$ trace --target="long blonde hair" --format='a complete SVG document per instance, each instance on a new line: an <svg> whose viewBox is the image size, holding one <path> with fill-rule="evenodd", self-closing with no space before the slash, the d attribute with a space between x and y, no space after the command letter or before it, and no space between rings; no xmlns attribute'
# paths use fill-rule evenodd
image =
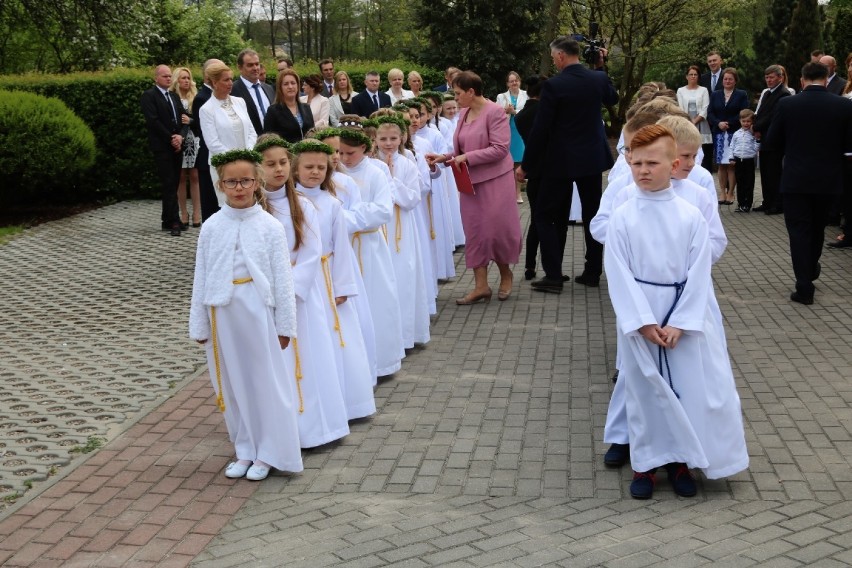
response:
<svg viewBox="0 0 852 568"><path fill-rule="evenodd" d="M197 94L197 87L190 69L186 67L178 67L173 72L173 81L169 88L169 91L175 92L181 100L188 100L190 109L193 101ZM179 83L180 73L186 72L190 80L190 87L186 97L185 98L180 90Z"/></svg>

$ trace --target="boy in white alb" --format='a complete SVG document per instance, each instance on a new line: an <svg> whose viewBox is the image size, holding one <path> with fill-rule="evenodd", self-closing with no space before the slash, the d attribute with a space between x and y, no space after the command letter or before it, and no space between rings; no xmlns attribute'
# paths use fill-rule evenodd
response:
<svg viewBox="0 0 852 568"><path fill-rule="evenodd" d="M639 129L631 141L631 168L638 193L613 211L606 234L605 265L610 295L617 316L622 352L619 382L625 385L631 461L635 472L630 488L632 497L645 500L653 495L656 467L664 466L677 495L694 496L698 490L689 468L701 468L709 479L733 475L749 466L739 401L729 363L717 325L720 319L709 301L711 256L707 224L699 210L675 194L669 180L679 165L674 137L666 127L655 125Z"/></svg>

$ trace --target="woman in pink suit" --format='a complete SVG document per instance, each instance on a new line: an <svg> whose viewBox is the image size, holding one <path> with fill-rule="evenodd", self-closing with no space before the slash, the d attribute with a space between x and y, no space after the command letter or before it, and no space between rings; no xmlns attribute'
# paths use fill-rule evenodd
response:
<svg viewBox="0 0 852 568"><path fill-rule="evenodd" d="M467 163L475 194L460 193L461 212L466 242L465 248L466 266L474 270L475 288L455 302L461 306L490 300L492 291L488 284L488 265L493 260L497 265L501 276L497 299L502 301L509 297L514 282L509 264L517 264L521 248L521 228L516 200L512 158L509 152L510 127L503 108L483 97L482 79L473 72L465 71L453 78L453 88L457 102L461 108L454 138L454 153L442 155L429 154L426 159L432 164L448 162Z"/></svg>

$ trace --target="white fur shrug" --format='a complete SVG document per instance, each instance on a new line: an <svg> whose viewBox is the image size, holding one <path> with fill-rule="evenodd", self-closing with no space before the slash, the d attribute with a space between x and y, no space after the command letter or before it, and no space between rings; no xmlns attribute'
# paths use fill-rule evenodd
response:
<svg viewBox="0 0 852 568"><path fill-rule="evenodd" d="M275 326L278 336L296 337L296 312L294 288L286 234L281 224L258 205L245 209L235 209L223 204L221 210L209 218L202 227L198 241L195 272L189 322L190 338L197 340L210 339L211 331L208 306L226 306L231 300L235 284L233 270L237 239L254 286L265 304L273 308Z"/></svg>

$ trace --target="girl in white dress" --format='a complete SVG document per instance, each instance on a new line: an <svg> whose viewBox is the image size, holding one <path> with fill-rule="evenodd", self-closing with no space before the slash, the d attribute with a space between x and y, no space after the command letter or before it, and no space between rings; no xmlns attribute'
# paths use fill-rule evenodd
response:
<svg viewBox="0 0 852 568"><path fill-rule="evenodd" d="M377 157L387 165L393 180L392 195L394 203L394 220L388 228L388 237L398 290L402 322L402 334L404 347L410 349L417 343L424 344L429 341L429 304L423 266L420 253L421 245L414 209L421 201L420 178L416 165L401 154L402 134L405 124L398 115L376 117L378 125L376 130L378 150Z"/></svg>
<svg viewBox="0 0 852 568"><path fill-rule="evenodd" d="M360 189L353 179L340 171L340 141L338 128L328 128L316 132L312 137L323 142L332 148L331 160L333 188L331 192L341 203L346 226L350 225L349 217L353 215L352 211L361 203ZM351 296L348 300L356 309L360 326L371 371L374 381L373 385L376 386L378 376L376 362L375 332L369 302L357 258L353 253L349 255L353 265L353 273L358 289L357 295Z"/></svg>
<svg viewBox="0 0 852 568"><path fill-rule="evenodd" d="M325 286L325 296L324 307L328 325L332 333L338 375L343 393L348 419L362 418L374 414L376 409L373 393L374 377L371 370L356 308L351 299L359 293L359 287L345 220L340 202L331 192L333 188L329 155L333 151L329 146L314 139L307 139L292 146L294 175L297 190L311 201L317 210L322 244L321 263Z"/></svg>
<svg viewBox="0 0 852 568"><path fill-rule="evenodd" d="M308 199L297 194L290 173L289 144L275 134L265 134L259 137L255 150L261 153L266 189L265 193L270 212L286 230L296 298L298 340L294 339L290 348L285 353L289 371L296 379L299 408L298 420L300 444L302 448L316 447L344 437L349 433L347 415L335 361L335 355L325 310L326 293L321 265L322 242L317 211Z"/></svg>
<svg viewBox="0 0 852 568"><path fill-rule="evenodd" d="M288 373L283 352L296 334L296 305L286 234L282 225L264 210L263 175L259 165L262 156L251 150L232 150L215 156L213 164L217 169L219 189L227 196L223 208L204 223L199 236L189 322L190 337L207 346L208 363L219 409L223 411L229 436L235 447L236 460L228 465L224 474L230 478L264 479L273 467L282 471L299 472L303 469L298 438L297 411L298 404L294 377Z"/></svg>
<svg viewBox="0 0 852 568"><path fill-rule="evenodd" d="M401 361L405 356L403 345L401 318L396 277L386 234L387 226L393 219L393 203L390 184L386 174L371 162L367 155L371 145L369 138L359 129L348 127L340 129L341 157L341 169L356 181L361 192L362 201L351 211L348 220L352 244L365 285L374 324L378 377L392 374L401 368Z"/></svg>

